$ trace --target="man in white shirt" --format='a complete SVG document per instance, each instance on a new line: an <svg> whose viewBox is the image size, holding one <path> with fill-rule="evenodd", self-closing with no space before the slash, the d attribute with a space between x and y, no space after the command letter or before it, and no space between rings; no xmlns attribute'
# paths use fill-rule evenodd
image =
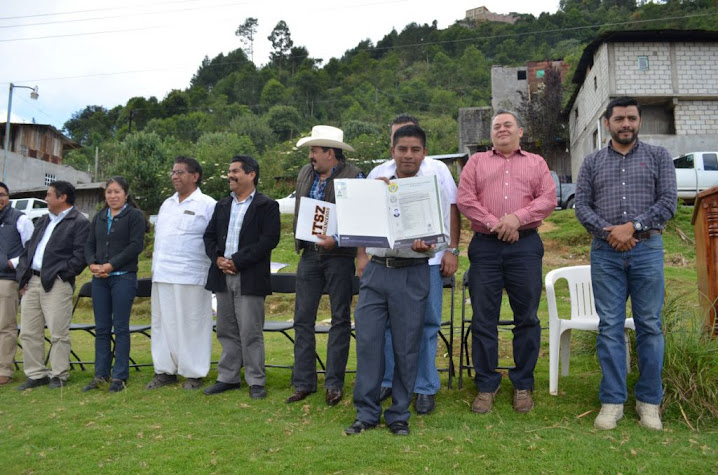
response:
<svg viewBox="0 0 718 475"><path fill-rule="evenodd" d="M13 362L17 347L17 319L18 297L18 284L16 278L16 268L19 262L19 256L33 233L34 227L29 218L23 213L11 207L9 199L9 189L5 183L0 182L0 385L8 384L12 380L13 372Z"/></svg>
<svg viewBox="0 0 718 475"><path fill-rule="evenodd" d="M414 390L416 395L415 410L420 415L431 413L435 407L435 396L440 388L440 380L435 361L438 341L438 334L441 326L442 316L443 277L453 276L458 267L458 250L460 235L460 214L456 205L457 187L449 168L441 161L424 157L419 168L413 176L437 175L441 191L443 219L449 245L447 249L440 250L429 260L430 290L425 314L418 368ZM385 336L385 369L380 396L381 401L391 396L394 367L391 332L387 329ZM391 159L373 169L367 178L390 177L397 175L397 161ZM391 124L391 135L392 143L395 132L406 125L418 125L418 119L408 114L403 114L396 117Z"/></svg>
<svg viewBox="0 0 718 475"><path fill-rule="evenodd" d="M384 412L384 420L393 435L409 435L409 408L416 379L424 318L430 287L430 280L428 260L434 256L435 245L430 246L420 239L416 239L411 249L358 248L357 270L361 278L359 298L355 311L357 370L354 391L354 404L358 412L354 423L344 431L346 435L354 435L375 427L379 423L382 410L379 395L384 369L384 334L388 324L393 337L393 353L395 361L392 406ZM422 129L414 125L409 125L396 130L391 151L396 165L396 178L406 178L415 176L426 153L426 136ZM447 200L442 195L442 202Z"/></svg>
<svg viewBox="0 0 718 475"><path fill-rule="evenodd" d="M203 236L212 215L216 202L212 197L203 194L199 188L202 176L201 165L193 158L181 156L176 158L170 176L176 193L164 201L160 209L155 229L155 238L152 267L152 335L151 346L155 375L145 388L154 389L176 382L178 374L186 378L184 389L197 389L202 385L203 379L209 372L210 362L212 324L211 293L204 288L211 263L205 252Z"/></svg>
<svg viewBox="0 0 718 475"><path fill-rule="evenodd" d="M21 304L21 336L24 372L29 379L16 389L24 390L46 385L53 390L65 386L69 376L69 358L71 350L69 328L72 315L72 301L75 279L86 267L84 250L90 226L89 221L75 207L75 187L66 181L57 181L48 187L46 199L50 213L40 218L27 245L20 256L17 268L17 277L23 298ZM45 362L45 325L50 333L51 347L49 361L51 368L47 368Z"/></svg>

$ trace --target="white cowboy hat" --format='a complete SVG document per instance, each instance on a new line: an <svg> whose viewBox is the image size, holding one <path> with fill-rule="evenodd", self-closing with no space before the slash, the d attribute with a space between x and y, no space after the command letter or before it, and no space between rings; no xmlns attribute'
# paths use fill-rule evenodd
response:
<svg viewBox="0 0 718 475"><path fill-rule="evenodd" d="M308 147L315 146L337 148L353 152L355 151L351 146L343 142L343 131L340 129L335 127L323 125L313 126L311 135L299 140L296 145L298 147Z"/></svg>

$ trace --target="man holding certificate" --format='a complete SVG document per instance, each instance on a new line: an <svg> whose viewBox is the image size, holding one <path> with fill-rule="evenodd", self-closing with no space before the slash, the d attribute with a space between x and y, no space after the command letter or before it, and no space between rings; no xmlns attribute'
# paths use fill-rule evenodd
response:
<svg viewBox="0 0 718 475"><path fill-rule="evenodd" d="M357 410L356 421L344 431L348 435L354 435L375 427L379 423L381 414L380 390L384 371L384 334L388 324L393 336L394 369L392 406L384 413L385 422L394 435L409 435L409 406L411 402L417 371L424 319L430 284L428 259L434 256L434 245L430 246L420 239L415 239L411 248L369 248L359 251L358 267L361 278L360 294L355 313L357 356L357 372L354 393L354 403ZM426 136L422 129L414 125L408 125L396 131L391 152L396 165L396 178L406 178L416 176L426 153ZM384 177L389 187L397 186Z"/></svg>
<svg viewBox="0 0 718 475"><path fill-rule="evenodd" d="M436 364L436 356L439 330L441 326L442 316L443 277L455 275L458 265L458 250L460 235L460 215L456 205L457 187L449 168L441 161L426 157L422 160L419 168L410 176L436 175L441 191L441 204L445 234L449 242L449 248L436 252L435 256L429 260L430 288L425 314L417 374L414 390L416 395L415 408L418 415L429 414L435 409L435 396L440 388L440 379ZM384 346L385 368L380 397L382 401L391 397L394 368L393 346L390 329L386 329ZM373 169L368 176L369 179L380 177L391 177L397 175L397 162L391 159ZM406 125L419 125L417 119L410 115L398 115L391 124L392 141L395 132ZM358 262L358 268L363 269L362 262Z"/></svg>
<svg viewBox="0 0 718 475"><path fill-rule="evenodd" d="M472 335L472 356L478 393L471 409L477 413L490 413L503 376L496 370L498 363L498 327L503 289L506 289L513 314L513 354L515 367L508 372L514 387L513 408L518 412L530 412L533 407L534 370L540 347L540 324L537 314L542 288L542 268L543 244L536 230L556 206L555 186L545 160L540 156L520 150L520 140L524 131L517 116L514 112L499 111L492 120L491 137L494 149L471 156L460 177L457 204L459 209L470 221L475 234L469 247L469 287L473 312L471 329Z"/></svg>
<svg viewBox="0 0 718 475"><path fill-rule="evenodd" d="M331 327L328 340L325 384L326 392L326 403L331 406L338 404L342 398L345 373L350 344L352 286L355 270L356 247L338 247L336 237L319 234L317 243L295 239L295 250L302 253L297 270L294 328L295 332L293 384L295 392L285 401L291 403L302 400L317 390L315 324L318 305L325 288L329 295L331 311ZM355 151L351 146L343 142L343 131L334 127L321 125L313 127L311 136L299 140L296 147L308 147L310 163L301 168L297 179L294 229L296 233L301 200L306 197L335 204L334 180L342 178L365 178L360 169L346 161L342 151Z"/></svg>

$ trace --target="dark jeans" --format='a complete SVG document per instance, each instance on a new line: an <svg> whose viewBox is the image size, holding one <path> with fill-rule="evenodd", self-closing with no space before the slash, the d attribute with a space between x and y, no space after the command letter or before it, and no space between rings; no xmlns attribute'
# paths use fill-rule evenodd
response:
<svg viewBox="0 0 718 475"><path fill-rule="evenodd" d="M96 328L95 348L96 352L95 363L95 378L110 379L110 371L112 367L112 378L126 381L129 376L129 365L130 343L129 322L132 305L136 294L137 280L136 272L101 279L93 277L92 286L92 297ZM112 332L114 326L115 337L114 366L112 366Z"/></svg>
<svg viewBox="0 0 718 475"><path fill-rule="evenodd" d="M469 272L469 288L473 311L472 324L472 358L476 376L476 384L480 392L493 392L499 387L502 376L496 369L498 365L498 322L500 314L503 289L507 292L515 324L513 331L513 353L515 368L508 372L515 389L534 389L533 373L538 357L540 345L540 324L537 314L542 288L542 267L543 245L537 232L519 239L516 243L508 244L493 236L476 233L469 248L470 267Z"/></svg>
<svg viewBox="0 0 718 475"><path fill-rule="evenodd" d="M351 330L351 316L352 284L355 271L354 258L341 256L322 257L311 248L305 248L297 268L296 291L294 322L295 337L294 352L294 367L292 383L297 391L312 392L317 390L315 323L318 306L324 289L328 291L331 310L331 327L328 338L325 385L326 389L342 389L343 385L350 344Z"/></svg>

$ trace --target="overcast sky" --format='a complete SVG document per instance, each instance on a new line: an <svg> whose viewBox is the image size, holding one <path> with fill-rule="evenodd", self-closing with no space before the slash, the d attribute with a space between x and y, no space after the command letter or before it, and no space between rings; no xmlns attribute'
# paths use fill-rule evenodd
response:
<svg viewBox="0 0 718 475"><path fill-rule="evenodd" d="M71 115L89 105L101 105L107 108L125 104L132 96L156 96L160 101L171 89L185 89L203 58L229 52L241 46L234 30L248 17L257 17L259 25L254 44L254 61L258 66L267 62L271 46L267 37L280 19L287 23L295 46L305 46L312 57L324 59L325 63L332 57L339 57L366 38L375 43L394 28L400 32L409 22L428 23L437 20L439 28L446 28L465 15L466 10L484 5L495 13L521 12L536 15L557 10L559 0L477 0L473 1L399 0L294 1L274 0L128 0L124 1L58 0L47 2L20 0L4 0L0 15L0 122L7 120L8 83L39 88L39 100L31 100L29 89L15 89L13 93L12 120L50 124L60 128Z"/></svg>

